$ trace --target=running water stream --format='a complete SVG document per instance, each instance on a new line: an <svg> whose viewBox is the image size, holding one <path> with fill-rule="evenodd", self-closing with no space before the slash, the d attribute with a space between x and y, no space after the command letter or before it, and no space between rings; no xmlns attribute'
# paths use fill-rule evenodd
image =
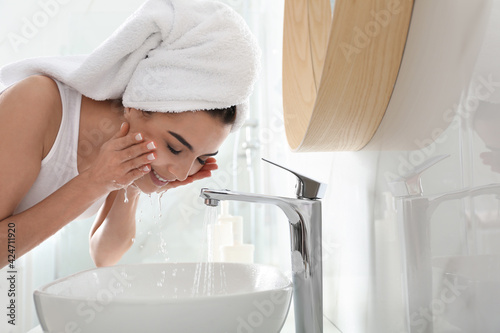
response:
<svg viewBox="0 0 500 333"><path fill-rule="evenodd" d="M205 211L204 219L201 232L201 237L199 242L196 246L199 254L198 258L194 258L193 285L191 291L191 297L202 297L227 294L227 290L226 275L223 262L214 262L213 253L214 244L208 234L207 230L215 225L217 221L218 213L218 207L204 207ZM148 238L155 234L158 238L157 249L158 253L164 262L169 262L168 250L168 246L162 227L166 227L162 222L163 218L162 209L166 207L162 201L163 194L153 195L149 194L149 201L151 206L152 218L154 223L147 232ZM158 288L164 286L166 278L164 271L157 281ZM173 277L178 272L175 270L172 273Z"/></svg>
<svg viewBox="0 0 500 333"><path fill-rule="evenodd" d="M213 253L212 249L214 245L208 235L207 230L210 225L215 225L217 218L217 207L206 207L206 209L203 226L203 238L201 244L201 260L197 263L194 276L194 280L192 296L195 297L217 295L222 295L227 293L226 277L223 263L215 263L211 253Z"/></svg>

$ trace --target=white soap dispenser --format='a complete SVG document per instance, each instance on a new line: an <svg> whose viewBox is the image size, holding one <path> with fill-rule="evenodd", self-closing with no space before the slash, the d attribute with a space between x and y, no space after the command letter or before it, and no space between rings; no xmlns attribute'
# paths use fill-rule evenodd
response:
<svg viewBox="0 0 500 333"><path fill-rule="evenodd" d="M241 216L232 216L231 220L232 222L232 243L229 245L225 245L221 246L222 260L223 262L254 263L254 245L250 244L243 244L243 220Z"/></svg>
<svg viewBox="0 0 500 333"><path fill-rule="evenodd" d="M208 240L207 244L208 248L208 262L221 262L222 258L221 247L227 245L231 245L233 242L233 234L232 230L233 222L233 216L229 215L228 210L228 201L220 201L221 209L221 213L214 224L209 224L207 227L207 236Z"/></svg>

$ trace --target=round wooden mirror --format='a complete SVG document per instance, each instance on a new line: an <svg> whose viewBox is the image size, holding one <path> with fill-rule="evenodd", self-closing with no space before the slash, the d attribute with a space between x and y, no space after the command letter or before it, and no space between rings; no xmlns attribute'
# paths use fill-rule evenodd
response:
<svg viewBox="0 0 500 333"><path fill-rule="evenodd" d="M285 7L283 65L283 85L284 119L288 142L293 151L323 151L360 150L370 141L381 122L391 97L401 64L414 4L414 0L372 0L368 1L336 0L332 18L330 0L286 0Z"/></svg>

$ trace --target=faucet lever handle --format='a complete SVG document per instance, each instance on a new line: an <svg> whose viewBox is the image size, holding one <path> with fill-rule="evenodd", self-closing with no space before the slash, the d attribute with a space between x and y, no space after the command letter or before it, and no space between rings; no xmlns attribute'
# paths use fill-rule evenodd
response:
<svg viewBox="0 0 500 333"><path fill-rule="evenodd" d="M432 157L410 170L404 175L400 175L398 179L388 183L390 190L395 197L420 196L424 193L423 192L421 181L421 174L426 170L443 160L449 157L449 154L445 154Z"/></svg>
<svg viewBox="0 0 500 333"><path fill-rule="evenodd" d="M309 199L319 199L323 198L324 194L325 194L327 185L300 174L299 173L285 167L269 160L262 158L264 161L279 167L292 173L297 177L297 181L296 192L297 198L304 199L304 198Z"/></svg>

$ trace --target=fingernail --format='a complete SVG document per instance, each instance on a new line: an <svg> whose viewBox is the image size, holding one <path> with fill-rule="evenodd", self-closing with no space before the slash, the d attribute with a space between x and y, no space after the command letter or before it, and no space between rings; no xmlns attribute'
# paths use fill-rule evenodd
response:
<svg viewBox="0 0 500 333"><path fill-rule="evenodd" d="M124 127L126 123L124 122L123 122L120 127L120 130L124 128L122 127Z"/></svg>
<svg viewBox="0 0 500 333"><path fill-rule="evenodd" d="M152 153L150 153L147 157L148 160L154 160L155 158L154 154Z"/></svg>
<svg viewBox="0 0 500 333"><path fill-rule="evenodd" d="M150 171L149 166L145 165L147 166L142 167L142 171L146 172Z"/></svg>
<svg viewBox="0 0 500 333"><path fill-rule="evenodd" d="M138 133L135 137L136 140L138 141L142 141L143 139L141 133Z"/></svg>
<svg viewBox="0 0 500 333"><path fill-rule="evenodd" d="M147 144L147 148L150 149L155 149L156 147L154 143L155 142L151 142Z"/></svg>

